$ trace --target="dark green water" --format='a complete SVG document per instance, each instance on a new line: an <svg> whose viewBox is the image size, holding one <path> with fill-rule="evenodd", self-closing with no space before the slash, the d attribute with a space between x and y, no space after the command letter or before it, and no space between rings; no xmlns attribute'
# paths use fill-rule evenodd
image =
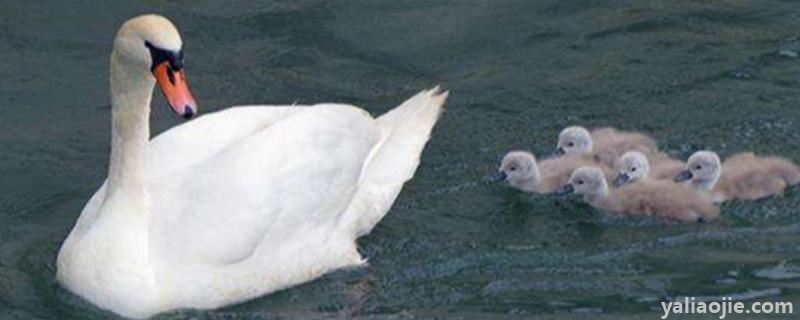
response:
<svg viewBox="0 0 800 320"><path fill-rule="evenodd" d="M337 272L316 281L240 305L210 312L184 311L160 316L164 319L247 319L355 317L401 319L414 317L497 318L547 317L556 318L657 319L661 314L658 302L666 297L754 294L761 300L793 301L800 310L800 190L792 189L784 197L757 202L725 204L720 221L703 225L682 225L642 219L612 219L575 200L525 195L480 181L510 148L531 148L539 154L550 153L559 129L570 124L607 125L646 131L659 139L665 149L682 158L700 148L711 148L725 155L744 150L780 154L800 162L800 58L800 3L768 0L664 1L472 1L262 1L246 4L206 1L87 2L89 1L0 1L0 319L105 319L113 316L86 304L54 283L54 256L85 202L105 177L110 126L106 66L113 36L123 20L142 13L157 12L172 18L183 32L188 76L203 113L245 103L348 102L379 115L419 90L441 81L452 92L449 106L425 152L420 169L376 230L358 242L370 263L369 268ZM152 119L155 133L177 124L158 96ZM788 279L776 280L776 271L790 272ZM792 316L764 316L783 320Z"/></svg>

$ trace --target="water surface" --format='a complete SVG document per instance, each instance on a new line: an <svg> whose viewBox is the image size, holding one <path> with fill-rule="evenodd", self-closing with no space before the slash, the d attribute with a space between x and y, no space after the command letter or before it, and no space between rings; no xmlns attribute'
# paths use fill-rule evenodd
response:
<svg viewBox="0 0 800 320"><path fill-rule="evenodd" d="M114 34L121 22L140 13L157 12L172 18L183 32L189 81L204 113L239 104L347 102L379 115L423 88L440 82L452 91L448 109L436 129L414 180L409 182L390 213L372 233L358 242L370 265L366 268L336 272L315 281L247 303L215 311L180 311L158 317L165 319L241 319L361 317L383 319L446 317L470 319L539 317L556 318L654 319L660 315L658 301L678 296L756 295L756 300L800 301L800 212L800 191L794 188L781 197L753 203L726 203L718 223L687 225L644 219L614 219L572 199L522 195L502 186L481 183L507 149L526 148L543 155L551 152L557 132L566 125L612 126L649 132L671 153L682 158L703 147L719 151L724 156L743 150L780 154L800 162L800 63L800 7L793 1L565 1L561 0L321 1L255 1L244 5L220 1L157 1L96 3L92 1L0 1L0 306L0 319L104 319L112 317L59 288L54 281L54 257L85 202L104 179L108 159L109 115L107 63ZM181 122L167 111L160 96L154 99L153 132L160 132Z"/></svg>

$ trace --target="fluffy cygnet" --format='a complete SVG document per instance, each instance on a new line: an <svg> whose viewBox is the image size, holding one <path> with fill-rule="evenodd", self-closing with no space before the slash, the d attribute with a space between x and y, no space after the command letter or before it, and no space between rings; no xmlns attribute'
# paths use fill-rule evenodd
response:
<svg viewBox="0 0 800 320"><path fill-rule="evenodd" d="M671 180L685 168L686 163L680 160L675 159L662 152L658 152L647 157L651 165L651 169L648 175L651 179L660 180Z"/></svg>
<svg viewBox="0 0 800 320"><path fill-rule="evenodd" d="M639 151L647 155L655 154L658 150L656 141L652 138L641 133L620 131L613 128L603 128L595 129L590 133L586 128L578 126L572 126L560 131L557 147L557 154L561 155L588 156L600 163L607 166L614 167L617 159L627 151Z"/></svg>
<svg viewBox="0 0 800 320"><path fill-rule="evenodd" d="M617 162L617 175L613 182L614 187L620 187L624 184L641 180L646 178L658 180L671 180L685 168L685 163L671 158L664 154L659 152L651 156L653 164L644 153L637 151L629 151L622 155Z"/></svg>
<svg viewBox="0 0 800 320"><path fill-rule="evenodd" d="M758 156L750 152L737 154L728 158L722 164L716 153L708 151L698 151L690 157L684 170L674 180L679 181L684 181L690 186L696 189L711 192L715 201L720 202L734 199L745 200L758 200L769 196L782 194L786 187L800 183L800 167L787 159L774 156Z"/></svg>
<svg viewBox="0 0 800 320"><path fill-rule="evenodd" d="M558 191L563 194L574 193L583 195L585 201L596 208L624 215L639 215L656 216L690 222L701 222L713 220L719 215L719 211L707 194L695 192L688 188L670 181L645 179L635 183L628 184L616 189L609 189L602 171L595 167L585 167L577 168L571 176L568 183Z"/></svg>
<svg viewBox="0 0 800 320"><path fill-rule="evenodd" d="M535 156L531 153L526 151L512 151L505 155L499 168L500 178L506 181L513 187L523 191L544 194L553 192L568 181L572 172L576 169L582 166L591 165L592 161L579 157L567 156L543 160L537 163ZM600 171L610 178L614 172L609 168L605 168Z"/></svg>

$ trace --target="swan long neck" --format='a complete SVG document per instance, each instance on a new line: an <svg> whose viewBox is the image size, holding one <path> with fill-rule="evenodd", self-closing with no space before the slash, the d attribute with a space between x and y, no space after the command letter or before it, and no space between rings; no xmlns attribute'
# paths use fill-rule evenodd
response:
<svg viewBox="0 0 800 320"><path fill-rule="evenodd" d="M541 172L538 163L534 161L531 167L530 171L529 180L535 185L539 185L541 182Z"/></svg>
<svg viewBox="0 0 800 320"><path fill-rule="evenodd" d="M694 188L697 189L707 191L712 191L715 187L719 179L719 175L716 175L711 178L707 179L699 179L693 182Z"/></svg>
<svg viewBox="0 0 800 320"><path fill-rule="evenodd" d="M112 118L111 150L108 180L109 188L113 190L124 189L128 192L144 191L145 183L149 166L148 149L148 143L150 136L149 122L150 106L155 80L147 73L129 64L114 51L111 58L110 67L110 83Z"/></svg>
<svg viewBox="0 0 800 320"><path fill-rule="evenodd" d="M541 175L539 167L535 160L534 160L530 168L529 173L520 180L518 187L524 190L529 191L537 191L541 186Z"/></svg>

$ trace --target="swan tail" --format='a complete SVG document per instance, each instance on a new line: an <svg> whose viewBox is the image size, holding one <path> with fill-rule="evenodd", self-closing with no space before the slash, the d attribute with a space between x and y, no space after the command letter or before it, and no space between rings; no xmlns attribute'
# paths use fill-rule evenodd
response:
<svg viewBox="0 0 800 320"><path fill-rule="evenodd" d="M795 185L800 184L800 166L799 166L792 162L787 159L780 159L782 160L778 166L781 172L783 177L787 184L792 186Z"/></svg>
<svg viewBox="0 0 800 320"><path fill-rule="evenodd" d="M388 211L399 194L405 182L412 178L420 162L420 156L441 113L448 95L438 87L420 92L402 104L377 118L376 122L383 135L381 141L371 152L362 171L359 187L345 215L345 223L353 229L353 233L358 237L369 233Z"/></svg>

